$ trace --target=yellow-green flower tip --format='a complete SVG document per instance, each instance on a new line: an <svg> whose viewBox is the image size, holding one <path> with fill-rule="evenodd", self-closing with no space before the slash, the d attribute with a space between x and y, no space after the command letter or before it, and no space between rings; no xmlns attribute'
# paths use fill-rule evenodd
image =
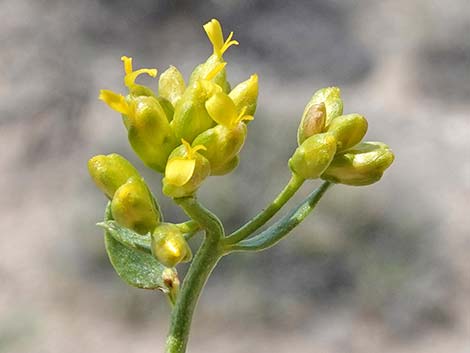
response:
<svg viewBox="0 0 470 353"><path fill-rule="evenodd" d="M160 220L160 215L153 200L149 190L142 178L138 177L130 177L127 182L118 188L115 193L111 203L111 210L114 220L122 226L130 229L140 234L146 234L152 231L158 224Z"/></svg>
<svg viewBox="0 0 470 353"><path fill-rule="evenodd" d="M158 87L159 96L163 97L169 101L174 106L176 105L183 95L186 88L186 85L183 77L180 71L174 66L170 66L169 68L160 75L159 82L159 89Z"/></svg>
<svg viewBox="0 0 470 353"><path fill-rule="evenodd" d="M140 177L139 173L130 162L118 154L111 154L107 155L99 155L95 156L88 161L88 168L90 175L97 186L109 199L112 199L117 189L127 181L130 177Z"/></svg>
<svg viewBox="0 0 470 353"><path fill-rule="evenodd" d="M322 132L325 126L326 118L326 111L325 104L322 102L318 104L308 105L305 110L302 117L301 122L298 129L297 138L298 144L300 145L309 137Z"/></svg>
<svg viewBox="0 0 470 353"><path fill-rule="evenodd" d="M366 119L362 116L358 114L350 114L346 115L339 116L333 119L329 125L327 131L334 135L337 141L337 153L341 152L353 147L359 143L364 137L367 131L368 127L368 123Z"/></svg>
<svg viewBox="0 0 470 353"><path fill-rule="evenodd" d="M387 145L380 142L365 142L359 144L353 148L340 154L336 155L332 162L322 175L322 179L327 180L334 183L338 183L355 186L363 186L372 184L380 180L384 172L394 161L394 154Z"/></svg>
<svg viewBox="0 0 470 353"><path fill-rule="evenodd" d="M257 104L258 92L258 74L252 74L249 79L235 86L229 94L229 96L235 104L237 112L240 113L245 108L245 114L251 116L255 114Z"/></svg>
<svg viewBox="0 0 470 353"><path fill-rule="evenodd" d="M179 228L175 224L167 223L162 223L157 226L153 232L151 245L152 253L159 262L165 266L171 268L182 262L187 262L191 260L192 256L191 250Z"/></svg>
<svg viewBox="0 0 470 353"><path fill-rule="evenodd" d="M334 136L328 133L324 133L318 134L312 136L307 139L298 147L289 161L289 166L293 173L305 179L316 179L323 173L332 161L336 151L336 140Z"/></svg>
<svg viewBox="0 0 470 353"><path fill-rule="evenodd" d="M341 98L341 90L337 87L326 87L328 88L323 88L315 92L305 109L308 110L309 106L321 103L325 103L326 113L326 121L325 125L328 126L331 121L338 116L343 115L343 102Z"/></svg>
<svg viewBox="0 0 470 353"><path fill-rule="evenodd" d="M209 161L211 168L211 175L221 175L226 174L237 167L238 162L232 161L241 150L245 141L247 133L247 128L245 124L239 122L239 123L233 126L229 127L222 125L218 125L202 133L194 140L193 145L203 145L208 149L200 152ZM230 165L231 160L234 164Z"/></svg>
<svg viewBox="0 0 470 353"><path fill-rule="evenodd" d="M211 117L207 111L205 105L206 101L214 94L223 90L217 85L211 82L204 80L198 80L187 88L181 100L176 104L175 108L173 121L170 123L175 134L178 139L184 139L190 143L193 141L196 136L216 125L215 121Z"/></svg>
<svg viewBox="0 0 470 353"><path fill-rule="evenodd" d="M147 166L161 173L165 170L168 157L171 152L178 144L177 140L171 128L164 110L155 97L140 96L133 98L134 112L129 116L128 123L128 138L131 145L136 153Z"/></svg>

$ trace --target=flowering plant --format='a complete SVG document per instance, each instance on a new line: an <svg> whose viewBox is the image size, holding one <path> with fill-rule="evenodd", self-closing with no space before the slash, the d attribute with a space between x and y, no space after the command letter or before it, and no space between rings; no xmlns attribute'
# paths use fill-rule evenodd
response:
<svg viewBox="0 0 470 353"><path fill-rule="evenodd" d="M100 91L100 99L121 114L130 144L144 164L162 175L162 191L184 210L190 220L177 224L165 221L158 202L135 167L123 157L117 154L95 156L88 161L88 168L92 179L109 200L104 221L98 224L105 229L105 245L111 263L119 276L133 287L159 290L167 296L172 309L170 328L166 344L166 353L182 353L186 350L193 313L202 290L211 272L221 258L236 252L255 252L274 246L307 217L330 186L336 183L358 186L378 182L395 157L387 145L379 142L362 142L368 127L367 119L358 114L343 114L343 104L339 88L329 87L316 91L306 106L298 128L298 146L288 163L292 173L291 179L275 199L264 210L231 234L226 235L221 221L200 203L196 197L198 189L209 177L225 175L235 170L239 162L239 154L247 136L248 122L253 119L256 109L258 93L258 78L256 74L232 88L227 79L223 55L228 48L239 43L233 39L233 32L225 39L219 22L214 19L203 25L214 51L206 61L195 68L187 83L179 70L172 66L160 75L157 94L151 88L135 83L141 74L157 77L157 69L133 69L132 58L122 56L125 71L124 84L129 91L126 96L107 90ZM308 179L323 179L322 184L301 203L264 231L256 232L273 217ZM202 242L194 257L187 240L199 233L204 234ZM192 262L181 285L175 266L184 262Z"/></svg>

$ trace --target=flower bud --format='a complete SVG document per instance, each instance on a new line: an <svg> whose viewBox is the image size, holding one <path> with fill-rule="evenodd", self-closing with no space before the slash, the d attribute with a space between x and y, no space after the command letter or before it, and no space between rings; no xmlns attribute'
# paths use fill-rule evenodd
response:
<svg viewBox="0 0 470 353"><path fill-rule="evenodd" d="M107 155L98 155L92 158L88 162L88 170L93 180L99 189L110 199L112 199L117 189L122 185L131 177L140 177L139 173L132 165L132 164L123 157L118 154L111 154Z"/></svg>
<svg viewBox="0 0 470 353"><path fill-rule="evenodd" d="M309 137L322 132L325 126L326 118L326 111L325 104L322 102L318 104L307 105L302 117L301 122L298 129L297 138L298 144L300 145Z"/></svg>
<svg viewBox="0 0 470 353"><path fill-rule="evenodd" d="M216 124L207 111L204 103L216 92L220 92L221 88L213 83L206 80L199 80L187 88L183 96L175 107L174 117L171 126L175 134L178 139L183 139L191 143L196 136L212 127Z"/></svg>
<svg viewBox="0 0 470 353"><path fill-rule="evenodd" d="M323 88L315 92L305 109L306 112L312 104L313 105L321 103L325 103L326 113L326 120L325 125L328 126L333 119L338 116L342 115L343 111L343 102L341 98L341 93L339 87L326 87L328 88Z"/></svg>
<svg viewBox="0 0 470 353"><path fill-rule="evenodd" d="M387 145L379 142L364 142L345 152L335 156L331 164L322 175L322 179L332 182L356 186L360 186L372 184L380 180L384 172L392 163L394 159L394 154Z"/></svg>
<svg viewBox="0 0 470 353"><path fill-rule="evenodd" d="M171 122L173 118L174 114L174 108L170 101L163 97L158 96L160 97L156 97L156 99L164 111L168 122Z"/></svg>
<svg viewBox="0 0 470 353"><path fill-rule="evenodd" d="M211 175L218 176L224 175L228 174L237 168L239 164L239 157L237 154L236 156L224 164L220 166L219 166L213 170L211 166Z"/></svg>
<svg viewBox="0 0 470 353"><path fill-rule="evenodd" d="M114 220L122 226L130 229L140 234L145 234L152 231L158 224L160 220L160 215L154 200L147 186L141 177L130 177L127 182L118 188L115 193L111 203L111 210Z"/></svg>
<svg viewBox="0 0 470 353"><path fill-rule="evenodd" d="M236 110L238 113L245 109L245 114L253 116L256 110L258 94L258 77L256 74L252 74L249 79L239 84L230 91L229 96L232 100L236 106Z"/></svg>
<svg viewBox="0 0 470 353"><path fill-rule="evenodd" d="M339 116L333 119L327 129L327 131L334 135L337 141L337 152L341 152L346 150L356 145L362 140L366 133L368 128L368 123L366 119L362 116L358 114L350 114Z"/></svg>
<svg viewBox="0 0 470 353"><path fill-rule="evenodd" d="M336 152L336 140L333 135L326 133L312 135L298 147L289 161L289 167L294 173L305 179L316 179L322 174L331 162Z"/></svg>
<svg viewBox="0 0 470 353"><path fill-rule="evenodd" d="M189 196L193 194L198 189L201 184L210 174L210 164L208 160L197 151L205 149L205 147L200 145L193 147L186 141L182 139L182 144L172 152L168 160L165 171L165 176L162 181L163 185L162 189L164 194L170 197L177 198Z"/></svg>
<svg viewBox="0 0 470 353"><path fill-rule="evenodd" d="M132 109L129 115L128 137L131 145L137 154L147 166L159 172L164 172L168 157L171 152L177 145L177 141L171 129L164 110L154 97L137 97L133 100Z"/></svg>
<svg viewBox="0 0 470 353"><path fill-rule="evenodd" d="M204 79L218 66L225 63L223 55L230 46L240 44L236 41L232 40L233 32L230 33L225 41L224 38L221 26L218 20L213 19L203 26L206 33L213 47L213 54L208 58L206 62L197 66L192 73L189 82L190 85L201 79ZM210 78L214 83L221 87L224 92L230 92L230 86L226 79L226 72L224 66L223 68Z"/></svg>
<svg viewBox="0 0 470 353"><path fill-rule="evenodd" d="M187 262L191 260L192 256L191 250L179 228L175 224L167 223L162 223L156 227L152 235L152 242L151 247L153 255L163 265L171 268L182 262Z"/></svg>
<svg viewBox="0 0 470 353"><path fill-rule="evenodd" d="M170 66L167 70L160 75L158 92L160 96L168 100L174 106L176 105L183 95L186 88L185 82L183 77L180 71L174 66Z"/></svg>
<svg viewBox="0 0 470 353"><path fill-rule="evenodd" d="M226 164L230 162L235 163L233 160L242 148L246 138L247 128L245 124L240 122L237 126L230 128L223 125L218 125L202 133L194 140L193 145L202 145L206 147L206 150L201 150L199 153L205 157L209 161L211 168L211 175L223 175L234 169L236 165L231 168Z"/></svg>
<svg viewBox="0 0 470 353"><path fill-rule="evenodd" d="M220 71L219 71L209 79L212 82L221 88L222 91L228 93L230 90L230 85L227 79L226 75L225 62L222 58L215 55L211 55L207 60L207 61L195 67L195 68L191 74L189 81L189 85L193 84L199 80L206 79L212 71L218 69L216 68L221 67Z"/></svg>

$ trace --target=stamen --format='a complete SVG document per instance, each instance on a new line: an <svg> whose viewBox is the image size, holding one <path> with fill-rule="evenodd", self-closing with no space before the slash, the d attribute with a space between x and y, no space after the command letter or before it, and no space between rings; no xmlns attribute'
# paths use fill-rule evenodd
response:
<svg viewBox="0 0 470 353"><path fill-rule="evenodd" d="M243 121L250 121L254 120L254 117L250 115L245 115L247 108L248 107L244 106L237 117L233 123L235 125Z"/></svg>
<svg viewBox="0 0 470 353"><path fill-rule="evenodd" d="M132 57L123 56L121 57L121 61L123 61L124 65L124 70L126 75L131 73L133 71L132 62Z"/></svg>
<svg viewBox="0 0 470 353"><path fill-rule="evenodd" d="M207 150L207 148L203 145L198 145L194 147L190 147L192 146L186 141L187 140L181 139L182 143L183 144L187 154L187 159L194 159L195 153L200 150Z"/></svg>
<svg viewBox="0 0 470 353"><path fill-rule="evenodd" d="M157 76L157 71L158 70L154 69L143 68L135 71L133 71L125 75L124 82L125 86L129 87L135 84L135 80L136 80L138 76L145 73L154 78Z"/></svg>
<svg viewBox="0 0 470 353"><path fill-rule="evenodd" d="M231 32L221 49L220 48L221 55L223 55L227 49L233 45L239 45L239 42L235 40L231 40L233 36L233 32Z"/></svg>

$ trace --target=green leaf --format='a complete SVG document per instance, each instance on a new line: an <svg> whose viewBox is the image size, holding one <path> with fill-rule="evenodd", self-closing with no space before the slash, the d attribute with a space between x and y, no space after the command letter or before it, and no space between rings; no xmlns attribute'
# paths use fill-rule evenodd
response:
<svg viewBox="0 0 470 353"><path fill-rule="evenodd" d="M150 234L142 235L135 232L127 228L121 226L116 222L111 220L99 223L97 225L103 228L116 240L127 247L131 249L139 250L148 254L151 254L151 238Z"/></svg>
<svg viewBox="0 0 470 353"><path fill-rule="evenodd" d="M141 250L147 245L145 236L134 234L128 229L118 226L112 219L109 202L106 210L104 223L100 225L105 228L105 245L110 261L118 275L127 283L132 286L145 289L159 289L168 294L169 290L162 277L163 273L167 268L158 262L152 255ZM138 243L136 237L143 237ZM174 273L176 277L176 269L171 269Z"/></svg>

